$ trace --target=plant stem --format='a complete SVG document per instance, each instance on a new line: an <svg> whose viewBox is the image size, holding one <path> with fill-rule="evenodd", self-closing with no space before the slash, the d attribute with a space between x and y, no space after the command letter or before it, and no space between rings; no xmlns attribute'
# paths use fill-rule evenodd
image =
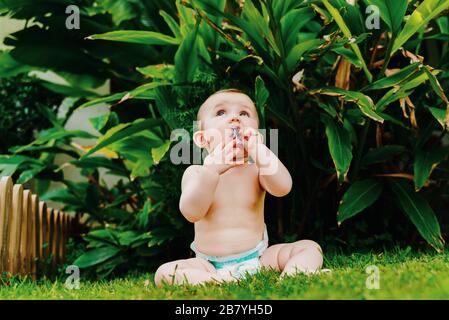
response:
<svg viewBox="0 0 449 320"><path fill-rule="evenodd" d="M419 55L420 50L423 39L422 39L426 28L427 26L428 25L424 26L423 30L420 32L418 37L419 41L416 47L415 52L416 55Z"/></svg>
<svg viewBox="0 0 449 320"><path fill-rule="evenodd" d="M387 68L391 58L391 54L395 39L396 39L396 34L393 33L391 38L388 44L387 51L385 56L384 63L382 66L381 70L377 77L377 79L378 79L382 78Z"/></svg>
<svg viewBox="0 0 449 320"><path fill-rule="evenodd" d="M371 119L368 119L363 129L360 142L359 147L357 151L354 166L354 170L352 176L352 180L356 179L358 175L360 169L360 165L361 159L366 141L371 121Z"/></svg>

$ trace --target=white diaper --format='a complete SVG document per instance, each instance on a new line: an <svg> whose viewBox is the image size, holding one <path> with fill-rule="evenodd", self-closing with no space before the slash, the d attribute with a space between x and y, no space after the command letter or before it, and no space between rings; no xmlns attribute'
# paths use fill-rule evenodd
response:
<svg viewBox="0 0 449 320"><path fill-rule="evenodd" d="M210 262L216 269L218 274L224 276L231 275L237 278L241 278L248 274L255 274L260 270L261 266L259 260L259 258L268 246L268 238L266 226L265 227L263 238L256 247L245 252L227 256L208 256L198 251L193 241L190 248L196 253L196 257L204 259Z"/></svg>

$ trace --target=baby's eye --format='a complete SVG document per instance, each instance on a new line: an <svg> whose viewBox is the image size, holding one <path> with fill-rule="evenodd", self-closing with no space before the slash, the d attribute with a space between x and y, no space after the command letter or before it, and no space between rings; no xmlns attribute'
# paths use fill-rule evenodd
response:
<svg viewBox="0 0 449 320"><path fill-rule="evenodd" d="M218 112L217 110L216 116L220 116L225 114L225 111L223 110L219 110Z"/></svg>
<svg viewBox="0 0 449 320"><path fill-rule="evenodd" d="M249 113L245 111L241 111L243 112L240 112L241 117L243 115L244 116L248 116L249 118Z"/></svg>

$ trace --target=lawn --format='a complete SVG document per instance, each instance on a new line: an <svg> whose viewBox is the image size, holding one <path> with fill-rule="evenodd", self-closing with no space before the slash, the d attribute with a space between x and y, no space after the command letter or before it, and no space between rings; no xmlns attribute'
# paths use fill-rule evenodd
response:
<svg viewBox="0 0 449 320"><path fill-rule="evenodd" d="M81 276L80 289L69 289L64 286L65 278L56 281L42 280L36 284L28 280L14 280L8 283L0 284L0 299L161 299L445 299L449 298L449 251L439 254L429 252L419 253L408 250L390 251L376 254L372 253L346 255L336 254L327 256L325 268L330 268L333 272L310 276L299 275L280 280L278 272L266 270L253 277L245 278L238 283L212 284L200 286L168 286L161 288L156 288L153 283L153 274L140 274L107 281L84 281ZM366 283L369 276L367 266L376 266L379 271L379 289L368 289Z"/></svg>

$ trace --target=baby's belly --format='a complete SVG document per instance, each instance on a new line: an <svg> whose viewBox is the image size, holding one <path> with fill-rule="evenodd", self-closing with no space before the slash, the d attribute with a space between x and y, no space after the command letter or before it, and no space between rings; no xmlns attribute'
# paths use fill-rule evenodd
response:
<svg viewBox="0 0 449 320"><path fill-rule="evenodd" d="M254 248L262 240L265 227L263 218L263 214L253 214L238 217L233 214L226 218L221 217L216 219L204 219L195 223L195 243L197 250L207 255L220 256L225 256L244 252Z"/></svg>

